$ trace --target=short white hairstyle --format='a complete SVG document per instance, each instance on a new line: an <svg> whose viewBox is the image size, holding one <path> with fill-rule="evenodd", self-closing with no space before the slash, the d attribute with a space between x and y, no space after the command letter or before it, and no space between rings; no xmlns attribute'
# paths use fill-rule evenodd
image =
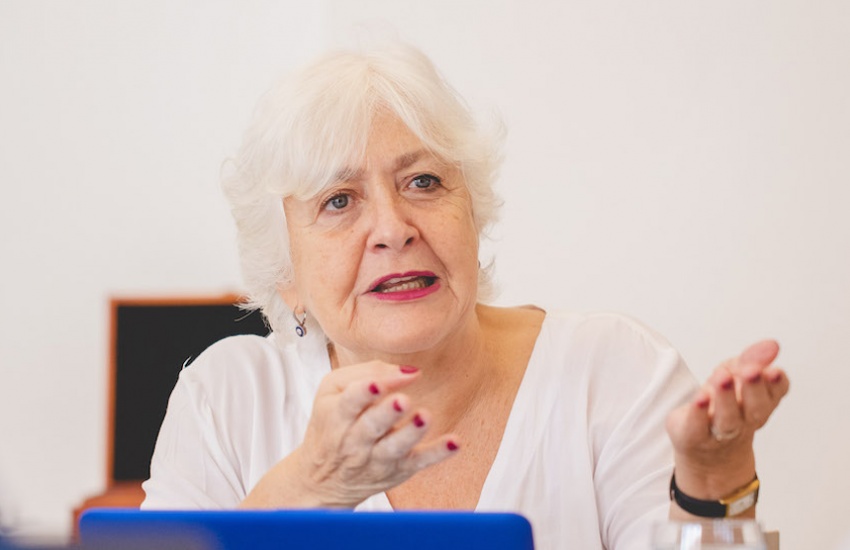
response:
<svg viewBox="0 0 850 550"><path fill-rule="evenodd" d="M409 45L397 44L359 51L338 51L329 53L275 85L260 101L237 155L226 163L222 185L235 220L248 309L261 309L271 328L286 340L291 337L292 313L280 296L279 289L291 283L293 275L287 227L282 204L284 197L311 198L333 183L342 169L361 165L374 115L385 111L399 118L435 156L460 168L471 196L474 223L481 237L494 222L501 203L492 187L501 161L502 127L499 123L485 131L474 119L465 103L441 76L426 55ZM480 270L478 300L492 298L491 264ZM308 331L314 333L322 329L309 319Z"/></svg>

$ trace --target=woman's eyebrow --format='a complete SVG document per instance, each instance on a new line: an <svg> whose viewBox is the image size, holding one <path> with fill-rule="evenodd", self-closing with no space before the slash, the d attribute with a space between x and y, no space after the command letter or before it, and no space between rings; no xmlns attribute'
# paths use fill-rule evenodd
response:
<svg viewBox="0 0 850 550"><path fill-rule="evenodd" d="M404 154L396 158L394 166L396 171L402 170L409 167L429 153L424 149L420 149L415 151Z"/></svg>
<svg viewBox="0 0 850 550"><path fill-rule="evenodd" d="M354 169L345 167L341 169L336 173L333 181L338 183L343 182L355 180L360 178L363 173L363 169Z"/></svg>
<svg viewBox="0 0 850 550"><path fill-rule="evenodd" d="M411 152L405 153L397 157L393 162L393 171L398 171L406 169L424 157L432 155L427 150L423 148ZM351 181L359 179L363 176L363 170L346 167L339 170L335 175L334 182L342 182Z"/></svg>

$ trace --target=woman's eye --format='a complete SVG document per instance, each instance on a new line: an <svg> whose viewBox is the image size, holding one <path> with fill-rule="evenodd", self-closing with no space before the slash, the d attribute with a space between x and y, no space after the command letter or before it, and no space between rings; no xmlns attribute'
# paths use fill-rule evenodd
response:
<svg viewBox="0 0 850 550"><path fill-rule="evenodd" d="M325 210L341 210L347 207L350 201L349 195L345 194L340 194L333 196L326 201L323 206Z"/></svg>
<svg viewBox="0 0 850 550"><path fill-rule="evenodd" d="M441 184L441 181L438 177L427 174L423 174L418 176L417 176L412 180L410 185L415 188L424 190L431 189Z"/></svg>

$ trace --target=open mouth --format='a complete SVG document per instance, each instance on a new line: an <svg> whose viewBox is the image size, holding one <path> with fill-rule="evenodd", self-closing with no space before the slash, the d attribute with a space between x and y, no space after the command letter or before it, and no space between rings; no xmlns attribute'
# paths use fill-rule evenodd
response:
<svg viewBox="0 0 850 550"><path fill-rule="evenodd" d="M388 294L386 293L405 292L426 288L432 286L438 278L434 276L412 275L413 276L393 277L383 281L370 290L370 292Z"/></svg>

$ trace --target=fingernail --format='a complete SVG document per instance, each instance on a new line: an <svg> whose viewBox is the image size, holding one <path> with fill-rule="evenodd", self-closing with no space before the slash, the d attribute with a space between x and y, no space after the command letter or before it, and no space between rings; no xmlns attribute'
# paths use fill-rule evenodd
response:
<svg viewBox="0 0 850 550"><path fill-rule="evenodd" d="M458 445L451 441L451 440L447 442L446 446L449 451L455 451L458 449Z"/></svg>
<svg viewBox="0 0 850 550"><path fill-rule="evenodd" d="M378 387L375 383L371 383L369 386L369 390L372 394L376 395L380 393L380 391Z"/></svg>
<svg viewBox="0 0 850 550"><path fill-rule="evenodd" d="M761 373L757 372L749 377L748 377L747 381L750 383L756 383L760 381L761 379Z"/></svg>
<svg viewBox="0 0 850 550"><path fill-rule="evenodd" d="M772 383L777 383L782 380L782 373L775 373L769 377L769 381Z"/></svg>
<svg viewBox="0 0 850 550"><path fill-rule="evenodd" d="M400 367L400 371L405 374L413 374L419 371L418 367L407 365L401 365Z"/></svg>
<svg viewBox="0 0 850 550"><path fill-rule="evenodd" d="M702 397L696 401L696 406L701 409L705 409L709 406L710 402L710 397L706 396Z"/></svg>
<svg viewBox="0 0 850 550"><path fill-rule="evenodd" d="M394 410L398 412L402 412L402 408L398 400L397 399L393 401L393 406Z"/></svg>
<svg viewBox="0 0 850 550"><path fill-rule="evenodd" d="M734 382L731 378L721 384L721 388L724 390L729 390L733 388L734 386Z"/></svg>
<svg viewBox="0 0 850 550"><path fill-rule="evenodd" d="M415 426L420 428L424 426L425 424L424 420L423 420L419 414L416 414L413 418L413 422Z"/></svg>

